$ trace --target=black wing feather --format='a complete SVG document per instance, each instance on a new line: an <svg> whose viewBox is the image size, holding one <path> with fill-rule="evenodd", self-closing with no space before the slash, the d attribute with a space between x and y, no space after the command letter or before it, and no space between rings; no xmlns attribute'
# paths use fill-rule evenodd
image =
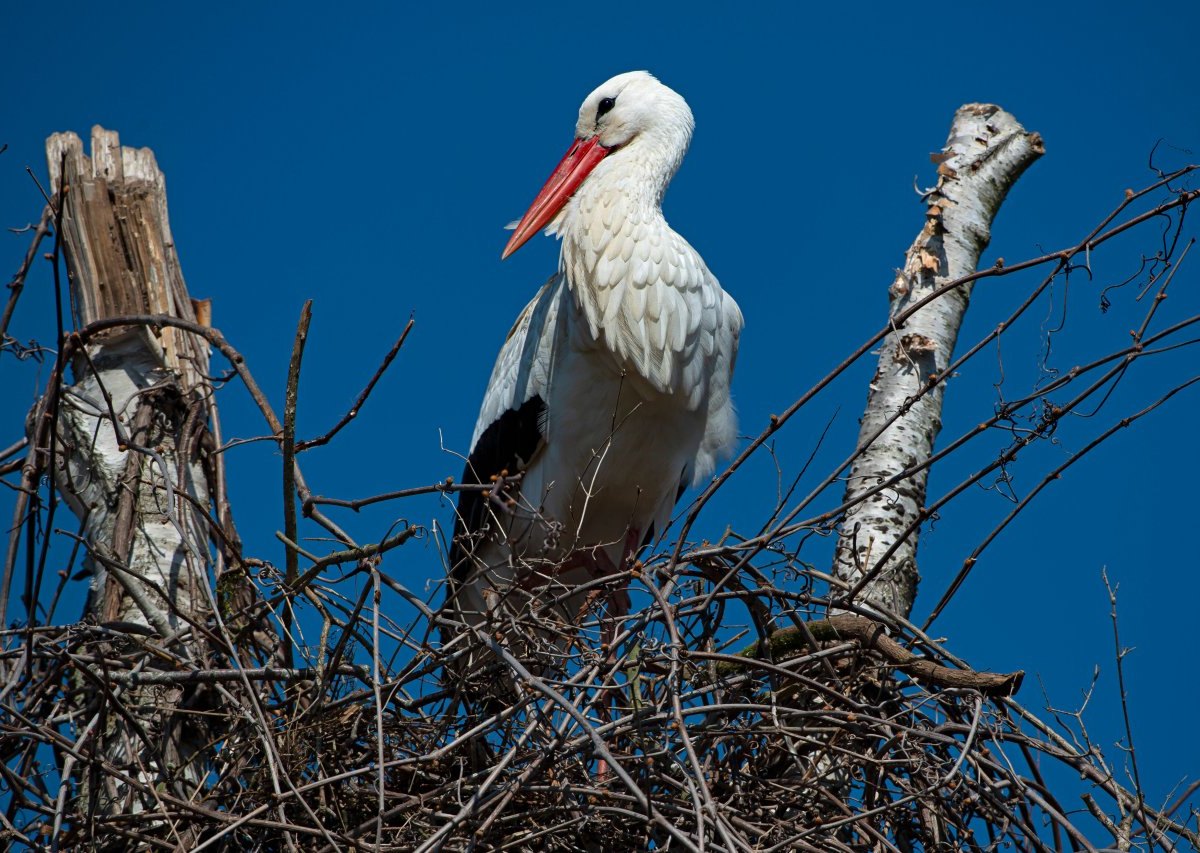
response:
<svg viewBox="0 0 1200 853"><path fill-rule="evenodd" d="M542 439L546 404L541 396L534 395L517 408L508 410L484 430L468 458L461 481L465 485L478 485L492 482L491 478L506 470L511 474L519 471L533 455ZM487 494L482 491L460 491L453 539L450 550L451 595L468 578L470 563L468 557L472 547L471 541L484 525L487 513Z"/></svg>

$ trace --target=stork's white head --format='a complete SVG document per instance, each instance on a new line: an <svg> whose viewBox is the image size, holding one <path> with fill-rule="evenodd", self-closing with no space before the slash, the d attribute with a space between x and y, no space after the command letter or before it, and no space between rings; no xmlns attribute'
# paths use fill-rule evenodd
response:
<svg viewBox="0 0 1200 853"><path fill-rule="evenodd" d="M647 180L655 182L660 193L677 169L689 144L694 126L691 110L682 97L645 71L632 71L615 76L590 93L580 107L575 141L518 224L502 255L505 259L551 221L602 160L610 157L623 160L637 158L648 166Z"/></svg>
<svg viewBox="0 0 1200 853"><path fill-rule="evenodd" d="M645 71L634 71L615 76L594 90L581 105L576 130L576 139L583 140L594 138L611 152L645 136L660 144L674 144L685 149L695 124L690 108L682 97Z"/></svg>

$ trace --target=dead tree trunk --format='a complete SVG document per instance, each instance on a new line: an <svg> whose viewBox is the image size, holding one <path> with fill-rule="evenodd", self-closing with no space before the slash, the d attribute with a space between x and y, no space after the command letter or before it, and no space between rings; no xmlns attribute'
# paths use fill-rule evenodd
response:
<svg viewBox="0 0 1200 853"><path fill-rule="evenodd" d="M957 110L944 151L937 156L939 181L925 196L926 220L889 291L891 317L896 326L881 347L858 440L859 451L846 484L845 504L856 502L842 523L834 564L835 575L850 586L850 595L857 603L907 618L913 605L919 578L916 561L919 526L924 520L928 465L940 426L946 375L971 293L970 282L954 287L905 317L905 313L955 279L972 274L989 241L991 224L1011 186L1044 151L1040 135L1026 131L1012 115L994 105L968 104ZM914 472L879 491L879 487L906 471Z"/></svg>
<svg viewBox="0 0 1200 853"><path fill-rule="evenodd" d="M156 647L159 655L195 664L206 655L202 629L212 609L208 520L211 485L203 460L211 415L207 344L201 337L176 329L128 325L91 335L72 355L73 385L59 387L54 404L42 410L56 413L52 442L54 484L81 521L93 578L85 619L115 628L112 653L118 656ZM97 127L92 132L92 158L85 157L81 140L71 132L49 137L46 149L70 284L75 327L126 315L166 314L194 322L197 316L185 287L168 222L164 179L150 149L121 148L117 134ZM126 814L155 808L150 792L163 789L187 796L203 774L195 758L206 737L195 713L207 700L201 688L133 685L84 691L94 703L79 716L105 761L141 784L131 785L94 767L80 771L80 815Z"/></svg>

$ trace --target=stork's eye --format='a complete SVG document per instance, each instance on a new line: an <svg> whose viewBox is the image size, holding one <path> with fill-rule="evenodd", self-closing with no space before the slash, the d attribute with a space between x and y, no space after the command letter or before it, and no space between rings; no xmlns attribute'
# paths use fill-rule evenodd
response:
<svg viewBox="0 0 1200 853"><path fill-rule="evenodd" d="M596 121L599 122L600 118L613 109L615 105L615 98L607 97L600 100L597 110Z"/></svg>

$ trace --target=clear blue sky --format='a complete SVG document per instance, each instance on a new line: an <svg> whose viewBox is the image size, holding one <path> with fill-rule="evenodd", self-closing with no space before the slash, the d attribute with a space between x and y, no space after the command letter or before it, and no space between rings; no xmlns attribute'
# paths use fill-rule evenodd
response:
<svg viewBox="0 0 1200 853"><path fill-rule="evenodd" d="M465 453L490 363L515 314L555 266L557 246L541 237L502 265L503 224L519 216L569 141L579 101L616 72L645 67L690 100L698 125L692 149L666 200L667 214L738 300L748 320L734 388L745 432L752 434L883 323L890 277L923 220L913 184L935 181L928 154L941 147L954 108L966 101L998 102L1046 139L1047 155L1023 177L1001 212L987 258L1015 260L1075 243L1120 199L1122 190L1149 182L1148 152L1162 138L1162 162L1179 165L1200 149L1197 61L1184 46L1199 29L1200 5L1180 4L1042 4L1025 8L828 4L821 7L678 4L420 7L409 4L244 4L192 13L172 4L130 3L103 19L94 4L16 5L6 13L0 61L5 90L0 125L0 219L14 227L36 217L43 203L23 167L44 175L43 137L100 123L120 131L124 144L152 147L167 175L172 225L192 294L214 299L214 319L279 405L296 317L305 298L315 302L300 408L301 434L320 433L342 413L412 312L418 323L409 344L360 417L333 446L306 455L305 472L318 493L353 498L457 475L462 463L439 446ZM994 545L936 628L978 668L1036 673L1057 707L1075 707L1096 666L1102 674L1087 718L1093 738L1122 763L1112 743L1122 735L1102 566L1119 583L1135 739L1150 801L1159 804L1182 778L1200 775L1200 748L1171 725L1200 705L1191 659L1200 564L1190 540L1200 462L1194 448L1200 395L1192 390L1078 465ZM1061 370L1122 345L1143 311L1127 287L1101 315L1098 289L1136 271L1139 253L1155 249L1150 233L1097 255L1095 281L1076 276L1004 343L1005 396L1018 396L1038 374L1040 333L1069 311L1049 362ZM1195 372L1195 351L1140 366L1094 419L1075 421L1013 469L1021 495L1093 434ZM997 493L974 490L921 539L922 619L968 552L1012 506ZM852 448L871 366L866 362L822 396L778 440L783 469L796 472L829 418L837 416L813 471L822 474ZM232 454L234 506L249 553L281 562L279 456L261 443ZM753 527L773 502L773 467L764 455L706 513L702 534ZM1000 369L993 349L949 386L944 439L991 414ZM359 541L376 541L396 519L448 523L450 507L431 500L384 506L345 521ZM1016 304L1032 280L1004 278L979 287L962 340L973 342ZM24 408L48 370L0 356L0 386L10 406L0 446L16 438ZM53 341L48 278L31 279L11 330L19 337ZM430 543L409 546L388 565L412 589L441 574L439 554ZM1200 312L1199 256L1180 271L1164 313L1176 319ZM227 435L251 436L265 429L236 390L223 402ZM930 491L939 495L994 452L1001 438L935 472ZM16 270L27 238L0 232L0 270ZM1043 706L1037 677L1020 696L1034 710ZM828 546L817 542L805 556L827 568Z"/></svg>

